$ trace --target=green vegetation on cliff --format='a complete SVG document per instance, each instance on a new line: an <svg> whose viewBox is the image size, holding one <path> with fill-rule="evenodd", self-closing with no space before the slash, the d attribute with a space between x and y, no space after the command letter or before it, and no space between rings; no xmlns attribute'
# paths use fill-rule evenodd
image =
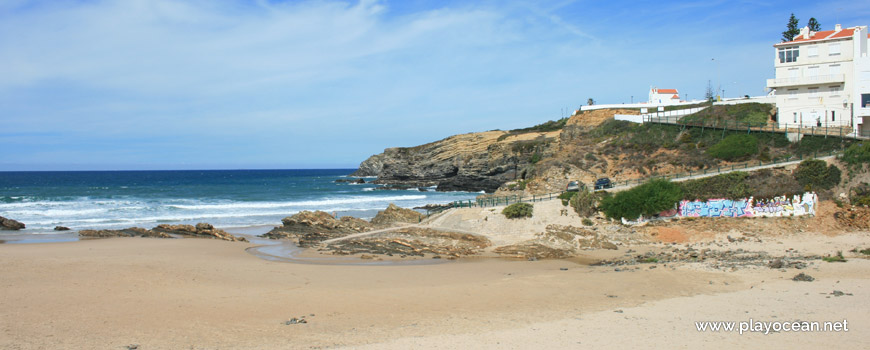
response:
<svg viewBox="0 0 870 350"><path fill-rule="evenodd" d="M740 125L757 127L766 125L768 121L774 106L770 104L754 103L744 103L746 104L712 106L693 114L681 118L680 122L686 124L702 123L709 126Z"/></svg>
<svg viewBox="0 0 870 350"><path fill-rule="evenodd" d="M618 193L611 197L602 198L599 207L608 217L616 219L623 218L634 220L642 215L647 216L651 216L672 208L683 196L683 190L679 185L666 180L656 179L639 186Z"/></svg>
<svg viewBox="0 0 870 350"><path fill-rule="evenodd" d="M509 205L503 209L502 214L510 219L519 218L532 217L533 212L533 208L532 204L526 203L515 203L510 205Z"/></svg>

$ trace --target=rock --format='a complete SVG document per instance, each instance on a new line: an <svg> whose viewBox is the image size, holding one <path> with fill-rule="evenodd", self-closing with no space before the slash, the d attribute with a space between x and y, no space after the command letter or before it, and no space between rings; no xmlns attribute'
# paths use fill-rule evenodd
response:
<svg viewBox="0 0 870 350"><path fill-rule="evenodd" d="M161 224L151 230L164 233L201 238L209 238L220 239L228 241L234 241L247 242L247 239L243 237L238 237L216 228L212 225L207 223L199 223L195 226L189 225L175 225Z"/></svg>
<svg viewBox="0 0 870 350"><path fill-rule="evenodd" d="M315 245L324 240L341 237L354 233L364 232L372 229L374 227L370 223L364 220L348 216L337 219L330 214L322 211L303 211L282 219L283 226L279 226L259 237L274 239L290 239L296 241L300 247L309 247Z"/></svg>
<svg viewBox="0 0 870 350"><path fill-rule="evenodd" d="M768 267L772 269L779 269L783 267L785 265L781 259L775 259L768 264Z"/></svg>
<svg viewBox="0 0 870 350"><path fill-rule="evenodd" d="M835 290L830 294L833 295L836 297L842 296L846 294L845 293L841 291L837 290Z"/></svg>
<svg viewBox="0 0 870 350"><path fill-rule="evenodd" d="M391 203L385 210L379 211L375 217L371 221L372 224L386 226L398 223L417 223L421 221L424 215L414 210L399 207Z"/></svg>
<svg viewBox="0 0 870 350"><path fill-rule="evenodd" d="M308 321L304 319L304 315L302 318L298 318L294 317L285 322L285 325L304 324L308 323L306 322Z"/></svg>
<svg viewBox="0 0 870 350"><path fill-rule="evenodd" d="M54 229L54 231L69 231L70 229L69 227L61 226L55 226Z"/></svg>
<svg viewBox="0 0 870 350"><path fill-rule="evenodd" d="M567 268L562 267L561 269L560 267L560 271L566 271L569 269Z"/></svg>
<svg viewBox="0 0 870 350"><path fill-rule="evenodd" d="M360 179L338 179L333 182L337 183L341 183L358 184L364 184L366 183L364 179L358 178Z"/></svg>
<svg viewBox="0 0 870 350"><path fill-rule="evenodd" d="M419 187L437 186L437 191L480 191L493 192L506 182L515 179L518 169L523 169L532 164L530 160L531 154L518 157L514 150L521 146L528 145L545 152L556 143L555 137L542 137L534 140L518 141L514 138L501 138L509 133L502 131L489 131L451 136L445 139L414 147L390 148L363 161L353 176L378 176L374 183L387 184L400 184Z"/></svg>
<svg viewBox="0 0 870 350"><path fill-rule="evenodd" d="M161 238L172 238L169 234L162 232L157 232L142 228L133 227L129 228L116 230L83 230L77 231L80 237L102 238L113 237L138 237Z"/></svg>
<svg viewBox="0 0 870 350"><path fill-rule="evenodd" d="M799 273L799 274L794 276L792 279L794 281L801 281L810 282L814 281L814 278L808 275L803 273Z"/></svg>
<svg viewBox="0 0 870 350"><path fill-rule="evenodd" d="M17 230L24 229L26 225L18 221L0 216L0 230Z"/></svg>

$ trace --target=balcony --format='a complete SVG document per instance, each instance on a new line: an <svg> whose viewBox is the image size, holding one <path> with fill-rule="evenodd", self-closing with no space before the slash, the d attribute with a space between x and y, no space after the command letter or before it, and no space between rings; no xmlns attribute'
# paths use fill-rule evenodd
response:
<svg viewBox="0 0 870 350"><path fill-rule="evenodd" d="M845 74L835 74L833 75L821 75L801 77L787 78L767 79L767 88L774 88L790 86L815 85L834 83L843 83L845 80Z"/></svg>

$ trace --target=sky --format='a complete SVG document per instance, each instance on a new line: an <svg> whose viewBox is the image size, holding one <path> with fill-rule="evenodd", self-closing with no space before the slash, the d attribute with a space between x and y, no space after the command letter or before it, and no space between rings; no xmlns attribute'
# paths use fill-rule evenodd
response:
<svg viewBox="0 0 870 350"><path fill-rule="evenodd" d="M364 159L389 147L415 146L461 133L525 127L561 118L593 98L599 104L646 100L650 86L679 89L682 98L702 99L708 82L723 89L726 97L765 94L765 79L773 77L774 44L779 41L790 13L795 13L802 27L813 16L827 29L869 24L870 2L864 1L427 1L79 0L1 0L0 5L0 170L286 169L291 168L354 168Z"/></svg>

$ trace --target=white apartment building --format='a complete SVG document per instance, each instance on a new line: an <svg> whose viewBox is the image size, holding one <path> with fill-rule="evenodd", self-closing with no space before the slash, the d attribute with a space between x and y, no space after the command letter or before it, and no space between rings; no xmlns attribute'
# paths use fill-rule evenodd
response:
<svg viewBox="0 0 870 350"><path fill-rule="evenodd" d="M839 24L833 30L814 32L805 27L792 41L775 44L775 79L767 79L767 86L775 91L777 112L777 122L779 126L790 125L840 127L847 127L864 136L870 136L870 57L868 57L868 46L870 42L867 26L860 26L843 29Z"/></svg>

